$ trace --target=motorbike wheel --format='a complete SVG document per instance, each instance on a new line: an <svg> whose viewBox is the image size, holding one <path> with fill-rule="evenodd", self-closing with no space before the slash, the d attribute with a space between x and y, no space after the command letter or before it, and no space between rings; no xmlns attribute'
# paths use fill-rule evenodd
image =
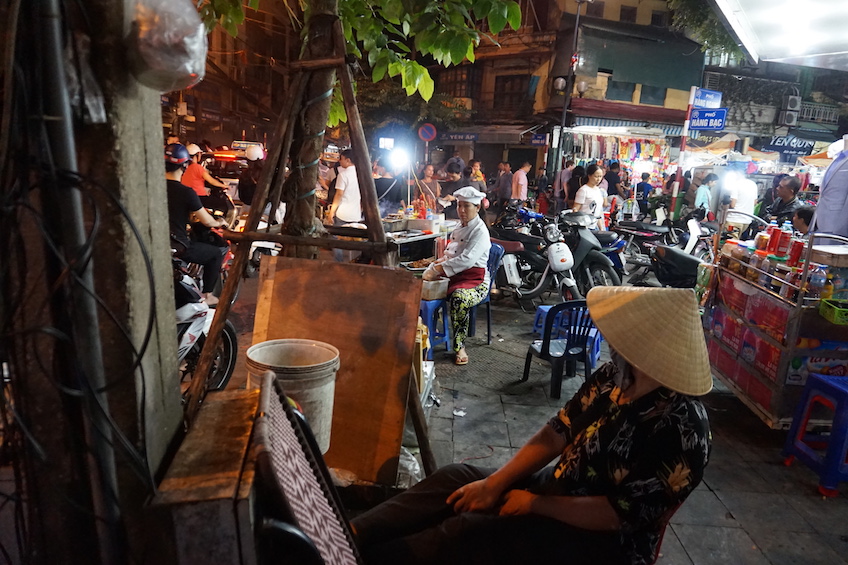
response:
<svg viewBox="0 0 848 565"><path fill-rule="evenodd" d="M580 293L576 288L569 286L562 282L561 281L559 288L559 295L562 302L574 300L579 300L583 298Z"/></svg>
<svg viewBox="0 0 848 565"><path fill-rule="evenodd" d="M712 249L709 245L698 244L693 251L692 254L696 257L702 262L708 263L712 263L714 259Z"/></svg>
<svg viewBox="0 0 848 565"><path fill-rule="evenodd" d="M208 391L218 391L225 388L233 374L236 362L238 351L237 334L234 326L230 321L226 321L217 350L214 357L209 377L206 382ZM183 384L192 378L205 341L205 336L201 336L185 358L182 373Z"/></svg>
<svg viewBox="0 0 848 565"><path fill-rule="evenodd" d="M680 245L683 237L686 233L683 229L676 227L671 226L669 233L668 233L663 236L663 244L672 247Z"/></svg>
<svg viewBox="0 0 848 565"><path fill-rule="evenodd" d="M592 263L589 267L589 272L591 279L591 287L598 286L621 286L621 279L613 267L604 264L596 263Z"/></svg>
<svg viewBox="0 0 848 565"><path fill-rule="evenodd" d="M633 242L629 242L622 253L624 261L624 270L626 274L632 274L646 264L649 264L649 256L643 252L637 243Z"/></svg>

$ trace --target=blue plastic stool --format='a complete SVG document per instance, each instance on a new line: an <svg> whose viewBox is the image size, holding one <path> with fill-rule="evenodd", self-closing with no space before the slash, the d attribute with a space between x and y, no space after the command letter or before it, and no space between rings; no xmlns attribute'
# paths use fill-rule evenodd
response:
<svg viewBox="0 0 848 565"><path fill-rule="evenodd" d="M541 335L544 329L545 320L548 312L552 307L552 305L539 305L536 310L533 326L533 333ZM555 320L555 325L559 326L560 313Z"/></svg>
<svg viewBox="0 0 848 565"><path fill-rule="evenodd" d="M785 465L789 466L796 457L820 476L818 490L823 496L834 497L839 495L838 486L839 481L848 481L848 402L848 377L837 377L811 373L808 378L795 412L783 452ZM834 412L830 435L814 434L807 434L806 430L813 408L817 403L829 408ZM815 451L826 451L823 456Z"/></svg>
<svg viewBox="0 0 848 565"><path fill-rule="evenodd" d="M433 360L433 350L438 346L444 344L448 352L452 350L450 342L450 324L448 307L446 299L437 299L433 300L421 300L419 313L423 322L427 326L429 335L430 347L427 349L426 360Z"/></svg>

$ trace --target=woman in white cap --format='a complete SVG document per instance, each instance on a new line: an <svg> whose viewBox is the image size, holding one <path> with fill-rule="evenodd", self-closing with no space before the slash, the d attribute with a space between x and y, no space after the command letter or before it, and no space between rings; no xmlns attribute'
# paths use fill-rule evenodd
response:
<svg viewBox="0 0 848 565"><path fill-rule="evenodd" d="M485 194L470 186L457 189L453 194L457 201L456 207L461 225L452 232L450 241L443 256L430 265L423 275L424 280L431 281L446 277L450 279L448 290L449 308L456 365L464 365L468 363L468 356L464 346L469 330L470 309L481 302L489 291L489 277L487 265L491 243L488 228L480 217L479 212Z"/></svg>
<svg viewBox="0 0 848 565"><path fill-rule="evenodd" d="M711 391L712 381L697 301L692 290L625 287L595 287L586 295L590 313L611 348L612 361L600 367L565 406L498 471L460 464L444 467L415 486L354 519L352 523L366 563L444 564L567 563L571 565L647 565L656 559L662 534L670 516L700 482L709 456L710 436L706 409L696 397ZM649 346L641 337L645 319L661 319ZM556 465L545 467L557 457Z"/></svg>

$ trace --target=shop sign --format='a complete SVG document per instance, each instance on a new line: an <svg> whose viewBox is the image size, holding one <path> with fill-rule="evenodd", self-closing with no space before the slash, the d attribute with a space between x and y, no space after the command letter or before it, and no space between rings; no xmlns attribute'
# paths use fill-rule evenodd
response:
<svg viewBox="0 0 848 565"><path fill-rule="evenodd" d="M204 109L202 112L202 118L205 120L215 121L219 121L221 117L219 113L209 110Z"/></svg>
<svg viewBox="0 0 848 565"><path fill-rule="evenodd" d="M530 144L534 146L543 146L547 145L547 134L533 134L531 138Z"/></svg>
<svg viewBox="0 0 848 565"><path fill-rule="evenodd" d="M699 108L716 109L721 107L722 96L721 92L709 90L697 87L693 106Z"/></svg>
<svg viewBox="0 0 848 565"><path fill-rule="evenodd" d="M160 94L160 105L163 106L169 106L171 102L169 96L165 94Z"/></svg>
<svg viewBox="0 0 848 565"><path fill-rule="evenodd" d="M705 109L697 108L692 108L690 115L690 120L689 129L694 130L720 130L724 129L727 112L726 108Z"/></svg>
<svg viewBox="0 0 848 565"><path fill-rule="evenodd" d="M442 141L477 141L478 137L478 134L474 133L454 132L442 133L439 139Z"/></svg>
<svg viewBox="0 0 848 565"><path fill-rule="evenodd" d="M763 147L763 151L775 151L780 152L786 159L781 160L790 160L794 157L811 155L810 154L816 142L807 140L790 135L788 136L772 136L770 142Z"/></svg>

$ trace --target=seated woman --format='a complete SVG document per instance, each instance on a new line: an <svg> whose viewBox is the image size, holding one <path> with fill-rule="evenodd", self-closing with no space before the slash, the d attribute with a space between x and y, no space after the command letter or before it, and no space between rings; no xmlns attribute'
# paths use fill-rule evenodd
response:
<svg viewBox="0 0 848 565"><path fill-rule="evenodd" d="M487 265L491 243L488 229L479 215L481 204L485 194L469 186L453 191L460 224L451 234L451 240L447 247L443 256L430 265L423 275L423 280L432 281L444 277L449 277L448 297L454 349L456 353L455 362L458 366L468 364L468 357L464 344L469 329L470 309L481 302L489 290L489 277Z"/></svg>
<svg viewBox="0 0 848 565"><path fill-rule="evenodd" d="M712 379L695 293L687 289L620 287L595 287L586 295L590 314L609 344L613 360L599 368L568 403L500 469L492 470L461 464L446 466L421 482L353 520L354 531L367 564L471 564L562 563L585 565L652 564L668 518L701 481L711 447L706 409L696 397L711 391ZM650 348L638 337L645 320L660 317L669 322L658 325ZM557 456L557 464L546 467Z"/></svg>

